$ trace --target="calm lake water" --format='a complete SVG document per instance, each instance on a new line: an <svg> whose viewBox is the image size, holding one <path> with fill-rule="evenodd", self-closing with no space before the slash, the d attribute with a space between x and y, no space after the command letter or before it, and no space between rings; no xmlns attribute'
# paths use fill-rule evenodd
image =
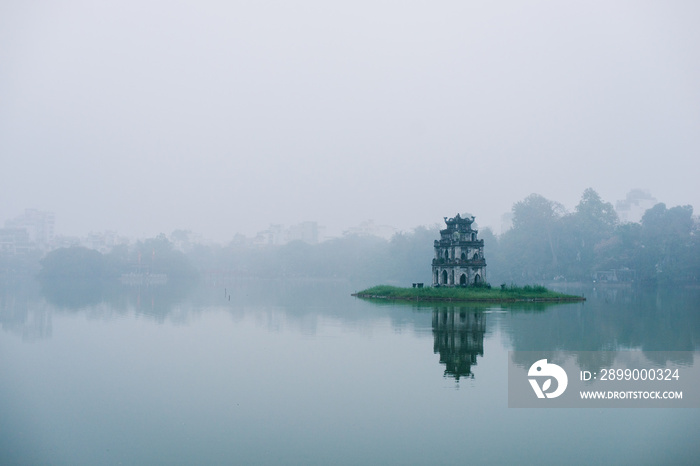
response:
<svg viewBox="0 0 700 466"><path fill-rule="evenodd" d="M514 308L376 303L350 297L353 287L345 282L293 281L205 283L196 289L126 288L93 294L44 290L33 284L7 287L0 297L0 464L94 465L109 464L697 464L700 447L700 409L508 409L507 376L508 350L541 350L559 353L586 350L694 351L689 365L697 364L700 347L700 294L698 290L634 291L628 288L570 289L589 298L585 303Z"/></svg>

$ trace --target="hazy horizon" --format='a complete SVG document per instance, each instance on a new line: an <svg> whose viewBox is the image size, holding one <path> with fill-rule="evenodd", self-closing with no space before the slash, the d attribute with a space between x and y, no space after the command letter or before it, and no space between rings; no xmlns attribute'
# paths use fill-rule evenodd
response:
<svg viewBox="0 0 700 466"><path fill-rule="evenodd" d="M467 211L448 213L438 218L436 214L433 222L406 226L402 228L378 222L374 219L366 219L354 225L340 225L338 229L332 230L320 219L309 219L293 224L278 224L272 223L261 226L258 230L240 231L232 231L217 238L208 236L198 229L176 227L169 230L161 229L139 235L118 229L103 229L93 228L81 231L75 230L64 231L64 222L53 211L46 211L32 207L26 207L10 218L0 219L0 229L6 221L10 221L24 217L26 211L48 212L54 214L55 226L55 235L69 237L84 237L93 233L97 234L110 232L134 240L144 239L162 234L170 235L178 230L189 231L204 242L227 243L237 235L241 234L252 239L256 234L268 232L270 228L281 227L282 241L286 231L307 222L316 223L319 241L335 238L348 234L356 233L364 228L364 232L388 239L396 233L406 233L422 227L429 228L436 226L442 228L444 224L443 217L452 217L458 213L465 217L474 213ZM643 199L636 206L631 208L627 213L636 218L628 219L620 216L619 220L622 224L626 221L640 221L643 213L646 209L658 203L663 203L663 200L657 199L647 190L633 190L648 195L654 202ZM512 226L508 217L513 212L509 210L499 216L493 215L489 218L499 218L500 223L492 224L484 224L477 218L474 225L481 231L485 228L489 228L494 234L499 235L503 233ZM573 213L575 209L571 206L564 206L567 213ZM605 202L610 202L614 207L617 201L601 199ZM675 206L666 205L670 208ZM556 198L551 200L557 202Z"/></svg>
<svg viewBox="0 0 700 466"><path fill-rule="evenodd" d="M589 186L614 205L633 189L643 188L666 205L700 205L697 175L700 171L700 4L693 2L619 2L592 3L354 2L345 6L323 2L196 2L70 2L36 4L10 0L0 5L0 149L2 159L0 221L12 219L29 207L56 213L56 234L78 235L111 229L129 237L147 237L186 228L215 241L228 241L238 232L250 236L272 224L292 225L316 220L330 236L368 220L402 230L436 223L459 212L472 212L480 226L500 231L502 214L533 192L573 209Z"/></svg>

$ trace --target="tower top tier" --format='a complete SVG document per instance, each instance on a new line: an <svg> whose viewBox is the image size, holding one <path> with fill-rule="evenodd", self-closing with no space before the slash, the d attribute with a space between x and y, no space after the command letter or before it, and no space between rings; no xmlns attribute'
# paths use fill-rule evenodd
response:
<svg viewBox="0 0 700 466"><path fill-rule="evenodd" d="M455 232L466 233L470 233L476 230L472 230L472 225L474 221L475 217L474 216L466 217L462 217L459 213L453 218L444 217L444 220L447 226L447 229L441 231L442 234L448 234Z"/></svg>

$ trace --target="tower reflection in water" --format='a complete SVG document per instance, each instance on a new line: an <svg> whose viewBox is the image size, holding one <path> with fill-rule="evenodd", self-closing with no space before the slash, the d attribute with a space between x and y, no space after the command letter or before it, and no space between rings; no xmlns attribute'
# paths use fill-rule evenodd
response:
<svg viewBox="0 0 700 466"><path fill-rule="evenodd" d="M474 378L471 367L477 364L477 356L483 356L483 346L485 330L485 324L484 313L477 309L464 307L435 307L433 311L432 325L434 340L434 353L440 355L440 363L445 365L444 377L454 377L458 382L461 377Z"/></svg>

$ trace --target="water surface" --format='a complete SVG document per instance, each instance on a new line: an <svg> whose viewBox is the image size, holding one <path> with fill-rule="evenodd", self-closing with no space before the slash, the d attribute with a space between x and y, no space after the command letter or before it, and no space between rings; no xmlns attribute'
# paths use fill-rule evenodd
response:
<svg viewBox="0 0 700 466"><path fill-rule="evenodd" d="M444 464L483 463L590 464L693 464L699 452L700 413L693 409L508 409L507 368L508 350L566 352L628 349L694 351L696 356L684 364L697 364L700 332L697 291L640 291L625 288L581 289L588 299L585 303L527 307L414 305L370 302L351 297L354 288L345 282L294 281L208 283L186 292L156 288L124 288L91 296L66 298L31 284L4 291L0 303L0 464Z"/></svg>

